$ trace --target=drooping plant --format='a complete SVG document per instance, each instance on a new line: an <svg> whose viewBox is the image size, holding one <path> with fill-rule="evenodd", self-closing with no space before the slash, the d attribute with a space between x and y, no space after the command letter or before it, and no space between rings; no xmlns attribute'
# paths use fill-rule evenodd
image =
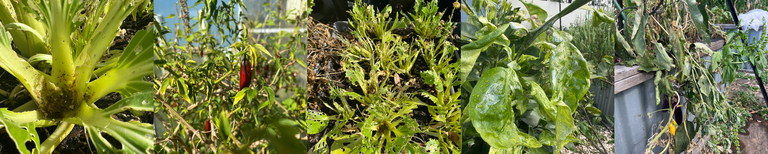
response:
<svg viewBox="0 0 768 154"><path fill-rule="evenodd" d="M476 150L485 143L490 146L490 152L537 152L558 153L561 148L569 143L579 141L573 135L575 128L572 117L583 98L587 93L593 76L586 61L579 50L571 42L572 36L565 32L549 28L560 18L581 7L588 10L594 10L584 5L590 0L577 0L545 22L541 22L548 17L548 13L536 5L522 1L529 13L525 13L518 8L513 8L509 2L494 0L471 1L470 8L463 4L462 8L469 16L466 23L462 23L462 38L470 39L461 46L460 76L462 84L463 102L464 110L462 118L464 134L463 152ZM612 19L599 11L594 11L593 19L598 24L602 22L612 23ZM532 25L533 31L522 26L522 21L529 21Z"/></svg>
<svg viewBox="0 0 768 154"><path fill-rule="evenodd" d="M698 3L694 0L661 0L659 1L631 1L621 12L628 10L636 10L629 13L634 19L625 31L627 35L623 36L617 33L617 39L634 60L624 61L624 65L639 65L641 71L651 72L655 74L654 83L656 87L656 105L666 101L670 107L670 116L660 128L660 131L649 139L647 150L660 146L667 150L674 150L677 154L694 146L688 146L699 131L701 137L709 136L713 139L706 141L708 147L717 153L726 152L726 149L719 149L718 146L731 147L739 147L738 130L745 125L748 112L726 97L728 93L726 84L734 79L737 71L745 61L740 59L743 55L749 57L749 61L764 67L765 63L764 52L755 51L756 46L746 47L739 42L745 33L729 33L723 50L719 52L712 51L707 44L710 43L710 33L718 33L710 30L709 18L702 8L704 4ZM686 110L695 116L692 121L687 121L689 113L675 113L675 108L686 107ZM670 142L663 142L661 137L669 135L674 139L674 145ZM684 121L673 121L674 114L682 114ZM722 75L722 82L716 82L715 77L716 73ZM711 56L712 60L706 60L703 56ZM662 5L667 7L652 7ZM695 42L700 40L704 42Z"/></svg>
<svg viewBox="0 0 768 154"><path fill-rule="evenodd" d="M154 34L149 30L139 30L125 49L117 54L113 55L106 54L122 23L128 16L138 10L149 10L150 1L141 0L80 1L74 0L54 1L43 0L39 1L0 1L5 7L0 8L0 17L2 21L0 35L0 67L10 73L21 83L32 100L19 107L12 110L5 108L0 109L0 121L15 143L20 153L52 153L54 149L72 130L75 125L83 126L92 142L99 152L115 153L120 152L147 153L152 144L153 128L151 124L134 121L127 122L114 119L113 114L128 110L137 112L152 111L152 84L142 78L152 73L152 51ZM124 98L108 108L99 108L93 103L113 91L118 93ZM42 143L35 128L46 127L57 126L57 130ZM118 149L106 140L102 133L107 133L122 144L122 149ZM32 151L27 151L26 142L31 141L36 145ZM13 50L18 49L19 53Z"/></svg>

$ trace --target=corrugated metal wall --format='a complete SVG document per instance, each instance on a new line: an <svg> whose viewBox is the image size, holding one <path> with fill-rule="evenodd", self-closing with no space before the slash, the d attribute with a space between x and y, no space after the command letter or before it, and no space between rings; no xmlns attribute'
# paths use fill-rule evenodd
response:
<svg viewBox="0 0 768 154"><path fill-rule="evenodd" d="M602 111L601 114L604 115L609 115L613 116L614 112L614 96L613 92L614 90L614 86L610 84L600 81L593 80L589 90L593 95L591 99L594 101L594 106Z"/></svg>

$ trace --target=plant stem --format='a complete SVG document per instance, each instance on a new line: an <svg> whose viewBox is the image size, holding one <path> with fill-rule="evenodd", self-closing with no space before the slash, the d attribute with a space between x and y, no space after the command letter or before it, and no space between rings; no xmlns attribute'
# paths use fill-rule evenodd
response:
<svg viewBox="0 0 768 154"><path fill-rule="evenodd" d="M60 87L72 87L75 79L74 73L75 71L72 53L70 34L71 30L70 23L70 19L62 5L67 2L57 1L52 1L52 10L50 20L49 28L52 28L50 40L53 59L52 70L52 77L57 80L51 82Z"/></svg>
<svg viewBox="0 0 768 154"><path fill-rule="evenodd" d="M40 148L40 152L48 154L53 152L57 145L61 143L61 142L71 131L75 125L70 123L64 122L62 122L57 128L53 134L46 139L43 143Z"/></svg>
<svg viewBox="0 0 768 154"><path fill-rule="evenodd" d="M593 129L591 129L592 133L594 133L596 138L597 138L599 145L600 145L600 149L602 153L607 153L603 144L602 145L602 140L600 138L599 134ZM591 126L596 126L592 124L588 113L584 107L582 107L582 109L587 116L585 117L587 118L586 120L589 124Z"/></svg>

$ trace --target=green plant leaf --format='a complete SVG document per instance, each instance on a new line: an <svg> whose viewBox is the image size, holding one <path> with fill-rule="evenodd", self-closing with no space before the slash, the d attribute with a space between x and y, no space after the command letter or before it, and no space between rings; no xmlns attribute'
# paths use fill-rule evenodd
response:
<svg viewBox="0 0 768 154"><path fill-rule="evenodd" d="M476 26L466 22L461 22L461 27L460 25L461 31L461 35L465 37L473 40L477 40L476 33L480 30Z"/></svg>
<svg viewBox="0 0 768 154"><path fill-rule="evenodd" d="M505 45L509 43L509 40L503 34L509 26L509 24L505 24L500 26L491 32L479 36L480 39L474 41L469 44L461 46L461 54L460 76L461 82L464 82L474 66L477 59L481 52L485 50L493 44L499 42L504 43L500 45Z"/></svg>
<svg viewBox="0 0 768 154"><path fill-rule="evenodd" d="M585 10L592 11L592 26L596 27L600 25L602 23L612 24L616 22L615 21L614 18L607 15L602 10L596 10L591 7L587 5L581 7L580 8Z"/></svg>
<svg viewBox="0 0 768 154"><path fill-rule="evenodd" d="M144 77L153 73L153 58L154 34L150 31L146 30L142 30L137 32L124 51L114 68L108 71L102 76L92 82L88 83L88 92L92 96L88 102L91 103L112 92L118 92L124 97L128 97L137 92L152 88L152 83L150 82L144 81Z"/></svg>
<svg viewBox="0 0 768 154"><path fill-rule="evenodd" d="M233 105L237 105L240 101L241 100L246 96L248 92L246 92L253 89L248 88L244 88L244 89L239 91L235 96L234 98L235 98Z"/></svg>
<svg viewBox="0 0 768 154"><path fill-rule="evenodd" d="M328 123L328 117L324 113L314 110L308 110L307 115L307 133L310 134L315 134L319 133L323 130L324 130Z"/></svg>
<svg viewBox="0 0 768 154"><path fill-rule="evenodd" d="M42 84L46 84L45 79L46 74L37 70L28 63L24 59L20 58L12 48L11 45L12 38L8 35L8 32L0 31L0 66L15 77L18 81L22 83L27 90L33 97L37 102L41 102L41 94L39 89L42 89ZM0 26L1 30L5 28Z"/></svg>
<svg viewBox="0 0 768 154"><path fill-rule="evenodd" d="M544 112L549 119L555 119L556 117L555 113L556 111L556 105L549 101L549 100L542 88L536 83L534 82L525 82L531 85L531 94L533 97L537 102L539 106L539 109Z"/></svg>
<svg viewBox="0 0 768 154"><path fill-rule="evenodd" d="M18 123L10 118L12 116L19 116L24 114L15 113L4 108L0 108L0 123L2 123L10 137L16 145L16 147L20 153L28 154L31 152L27 150L25 143L29 141L33 141L35 147L40 147L40 141L38 135L36 131L36 127L34 122Z"/></svg>
<svg viewBox="0 0 768 154"><path fill-rule="evenodd" d="M220 112L220 114L216 117L218 117L217 126L219 133L224 135L223 137L224 140L228 140L232 135L232 129L230 125L230 121L227 112Z"/></svg>
<svg viewBox="0 0 768 154"><path fill-rule="evenodd" d="M31 27L23 23L11 23L5 25L5 29L11 31L11 30L18 31L26 32L33 35L26 35L23 37L17 37L17 41L21 40L22 39L26 39L25 41L33 42L38 44L27 44L25 45L29 45L27 50L35 49L40 50L38 49L43 49L45 48L45 44L43 44L43 38L44 38L40 33L39 35L38 31ZM47 49L42 51L30 51L33 53L47 53Z"/></svg>
<svg viewBox="0 0 768 154"><path fill-rule="evenodd" d="M591 1L592 0L576 0L565 8L560 12L553 17L548 20L542 25L538 27L529 33L523 38L523 42L520 43L522 44L516 44L515 47L515 51L522 51L523 49L527 49L536 39L541 34L549 30L550 27L557 21L564 16L568 14L569 14L575 10ZM464 55L461 56L464 57Z"/></svg>
<svg viewBox="0 0 768 154"><path fill-rule="evenodd" d="M694 138L695 134L694 124L693 123L689 121L685 121L685 125L682 124L678 125L678 127L675 133L674 139L675 147L675 153L680 153L687 150L689 145L690 141Z"/></svg>
<svg viewBox="0 0 768 154"><path fill-rule="evenodd" d="M571 112L575 110L579 101L588 91L590 84L590 73L587 62L577 48L570 43L562 43L555 48L552 52L550 67L551 85L555 94L550 101L561 100L571 108Z"/></svg>
<svg viewBox="0 0 768 154"><path fill-rule="evenodd" d="M153 97L154 95L152 89L148 89L144 91L140 92L133 95L122 99L105 109L104 110L105 114L115 114L127 110L138 111L142 111L149 112L154 110L154 101Z"/></svg>
<svg viewBox="0 0 768 154"><path fill-rule="evenodd" d="M567 106L558 105L557 108L557 117L555 120L556 130L555 137L559 144L557 149L561 149L564 145L573 141L566 139L567 137L571 137L570 135L575 128L573 118L569 109Z"/></svg>
<svg viewBox="0 0 768 154"><path fill-rule="evenodd" d="M699 9L696 0L685 0L688 5L688 9L691 15L690 16L693 21L695 26L700 34L702 39L708 44L710 44L710 40L709 36L707 32L709 29L707 21L704 20L704 17L702 13Z"/></svg>
<svg viewBox="0 0 768 154"><path fill-rule="evenodd" d="M674 62L673 64L672 58L669 57L665 49L662 44L658 43L659 42L654 42L654 44L656 47L656 66L658 66L663 70L668 71L675 67Z"/></svg>
<svg viewBox="0 0 768 154"><path fill-rule="evenodd" d="M639 20L635 25L632 39L634 47L634 52L638 55L645 55L646 48L645 39L645 33L646 23L648 19L650 16L646 14L644 14L642 10L638 10L638 14L640 15L636 15Z"/></svg>
<svg viewBox="0 0 768 154"><path fill-rule="evenodd" d="M52 65L52 56L49 54L36 54L28 59L29 64L30 63L33 63L42 61L50 65L51 63Z"/></svg>
<svg viewBox="0 0 768 154"><path fill-rule="evenodd" d="M520 2L524 4L524 5L531 15L531 16L534 15L538 16L539 20L541 21L545 21L548 17L548 15L546 11L537 5L532 3L527 2L523 0L520 0Z"/></svg>
<svg viewBox="0 0 768 154"><path fill-rule="evenodd" d="M542 146L533 136L519 131L515 123L514 105L518 103L529 103L524 97L523 87L518 79L517 73L512 69L500 67L496 67L485 72L474 88L468 105L466 110L468 111L474 127L483 139L494 148L505 149L513 148L521 145L532 148L537 148Z"/></svg>
<svg viewBox="0 0 768 154"><path fill-rule="evenodd" d="M153 139L154 135L154 127L148 123L142 123L138 121L134 121L124 122L113 119L112 115L128 109L135 111L152 111L154 106L153 99L154 93L150 90L137 93L136 94L122 99L106 109L102 110L85 105L81 105L79 111L76 116L78 118L65 118L64 121L71 123L83 125L88 131L89 136L93 139L98 151L121 151L137 153L149 153L150 148L154 143ZM117 140L123 145L123 149L119 150L115 149L110 143L106 141L100 132L105 132Z"/></svg>

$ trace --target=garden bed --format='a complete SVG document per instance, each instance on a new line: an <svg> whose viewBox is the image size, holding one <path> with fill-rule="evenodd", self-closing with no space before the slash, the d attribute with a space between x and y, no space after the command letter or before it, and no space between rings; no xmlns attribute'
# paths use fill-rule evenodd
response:
<svg viewBox="0 0 768 154"><path fill-rule="evenodd" d="M456 97L451 97L458 88L454 81L458 71L453 63L457 62L458 58L454 56L459 37L451 33L450 27L439 20L441 16L431 10L410 14L413 20L402 15L395 17L397 11L391 12L389 6L382 10L375 10L361 3L355 3L350 21L338 21L328 25L310 19L307 30L309 34L307 52L308 107L310 111L307 118L310 150L316 153L325 153L336 151L369 153L375 151L386 153L409 151L414 152L427 152L436 150L445 153L458 152L460 143L459 114L459 102ZM417 0L418 5L413 6L415 10L436 8L436 1L423 3Z"/></svg>
<svg viewBox="0 0 768 154"><path fill-rule="evenodd" d="M343 59L341 54L347 48L341 40L333 36L334 32L352 42L357 40L347 31L338 31L330 26L314 21L310 21L308 28L309 34L308 45L308 106L309 110L319 111L330 116L339 115L322 103L341 102L340 98L331 99L331 93L332 88L336 88L343 89L347 91L362 94L363 92L362 88L353 84L353 81L347 78L346 73L350 70L346 70L342 67ZM430 99L422 95L414 95L420 92L425 91L436 96L435 86L427 84L421 76L420 73L424 71L428 71L429 67L423 55L419 55L409 74L405 74L391 73L391 77L386 78L382 75L378 75L378 81L386 81L386 85L395 87L410 86L406 90L402 91L405 94L412 94L421 101L429 105L436 105ZM434 120L428 110L428 106L418 106L409 116L414 119L420 125L427 125ZM418 35L411 27L393 29L392 33L401 36L406 43L413 44ZM369 114L364 112L366 107L362 102L351 99L346 101L355 111L355 117L363 117ZM411 141L416 143L425 144L430 139L436 138L422 133L418 133ZM326 133L310 134L308 146L314 147L317 142ZM369 62L359 62L365 72L370 72ZM327 132L334 128L335 121L330 121L329 124L322 132ZM360 133L359 131L351 131L344 134L351 134ZM334 141L330 138L327 145L332 145ZM437 43L440 40L433 39L428 41ZM456 61L455 57L452 62Z"/></svg>
<svg viewBox="0 0 768 154"><path fill-rule="evenodd" d="M755 79L753 73L740 73L739 77L733 81L729 87L729 98L743 105L751 115L746 124L738 134L740 144L739 148L742 153L757 153L765 151L764 147L768 147L768 141L765 139L768 138L768 114L768 109L765 105L765 100L760 93ZM737 147L730 148L735 151Z"/></svg>

